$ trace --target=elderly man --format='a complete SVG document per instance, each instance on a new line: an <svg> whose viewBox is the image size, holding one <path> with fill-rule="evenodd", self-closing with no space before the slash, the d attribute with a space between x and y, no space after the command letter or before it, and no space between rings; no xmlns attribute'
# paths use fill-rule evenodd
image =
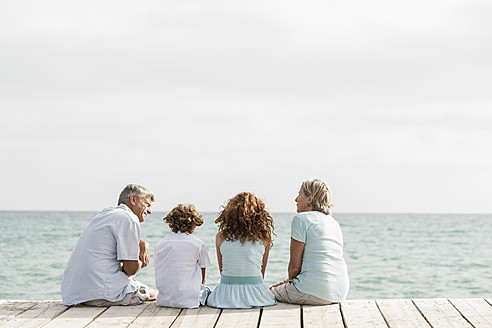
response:
<svg viewBox="0 0 492 328"><path fill-rule="evenodd" d="M63 276L61 288L63 305L83 304L97 306L128 305L136 305L148 300L155 299L157 294L155 290L139 282L134 279L135 274L149 263L149 244L140 238L140 224L151 211L151 204L154 200L154 195L144 187L134 184L128 184L119 195L118 206L105 209L95 216L83 232L73 251Z"/></svg>

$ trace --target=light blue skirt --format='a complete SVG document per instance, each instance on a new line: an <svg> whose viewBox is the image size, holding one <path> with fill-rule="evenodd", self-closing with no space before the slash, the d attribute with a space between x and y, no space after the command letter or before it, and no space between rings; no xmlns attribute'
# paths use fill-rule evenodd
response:
<svg viewBox="0 0 492 328"><path fill-rule="evenodd" d="M209 296L207 300L207 305L216 308L255 308L275 305L276 303L275 297L264 282L261 276L238 277L222 275L220 283Z"/></svg>

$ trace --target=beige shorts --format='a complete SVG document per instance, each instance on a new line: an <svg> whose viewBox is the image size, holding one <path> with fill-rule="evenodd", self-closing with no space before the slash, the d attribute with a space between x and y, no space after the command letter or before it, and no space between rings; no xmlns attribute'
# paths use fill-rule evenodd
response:
<svg viewBox="0 0 492 328"><path fill-rule="evenodd" d="M138 305L150 299L150 291L149 287L142 283L135 281L137 287L137 291L126 294L122 300L113 302L103 299L99 299L88 301L81 304L91 306L109 306L120 305L124 306L131 305Z"/></svg>
<svg viewBox="0 0 492 328"><path fill-rule="evenodd" d="M274 295L276 300L280 302L295 304L308 305L324 305L333 304L334 302L327 301L312 295L301 292L297 289L291 281L276 287L271 288L271 290Z"/></svg>

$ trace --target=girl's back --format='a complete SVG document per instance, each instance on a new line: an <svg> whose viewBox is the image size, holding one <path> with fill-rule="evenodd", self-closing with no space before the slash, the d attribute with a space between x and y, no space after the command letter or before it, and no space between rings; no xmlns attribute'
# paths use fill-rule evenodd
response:
<svg viewBox="0 0 492 328"><path fill-rule="evenodd" d="M224 240L220 246L220 250L222 255L222 274L229 276L261 276L262 261L265 250L263 242L259 241L254 243L248 240L243 245L239 240L235 241L228 241Z"/></svg>
<svg viewBox="0 0 492 328"><path fill-rule="evenodd" d="M243 244L238 240L234 241L223 241L220 246L220 251L222 258L222 274L220 283L208 298L207 305L220 308L247 308L269 306L276 304L275 298L263 281L261 268L265 249L263 242L259 241L254 243L248 240Z"/></svg>
<svg viewBox="0 0 492 328"><path fill-rule="evenodd" d="M219 308L247 308L269 306L276 304L275 298L263 280L269 253L273 228L273 219L265 208L265 204L252 193L242 192L231 198L214 223L219 223L219 231L216 237L216 245L217 257L221 278L220 283L210 295L207 301L207 305Z"/></svg>

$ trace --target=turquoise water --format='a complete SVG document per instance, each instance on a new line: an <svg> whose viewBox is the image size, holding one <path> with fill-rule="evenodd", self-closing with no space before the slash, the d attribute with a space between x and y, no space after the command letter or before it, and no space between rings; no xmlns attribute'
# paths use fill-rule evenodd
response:
<svg viewBox="0 0 492 328"><path fill-rule="evenodd" d="M344 234L345 244L345 256L349 269L351 284L348 299L467 297L492 297L492 215L368 214L335 214ZM61 299L59 288L64 268L81 232L96 213L92 212L0 212L0 251L2 263L0 270L0 299L25 299L30 300ZM265 277L266 284L272 284L285 279L288 261L290 237L289 233L292 214L276 214L272 215L276 223L275 230L276 234ZM214 223L215 213L204 214L205 224L197 229L195 235L206 243L213 264L207 270L207 284L213 288L219 281L214 244L214 239L217 229ZM158 240L169 234L169 229L162 221L163 213L152 213L141 226L142 238L150 242L152 251ZM138 279L154 287L154 274L152 264L138 273Z"/></svg>

